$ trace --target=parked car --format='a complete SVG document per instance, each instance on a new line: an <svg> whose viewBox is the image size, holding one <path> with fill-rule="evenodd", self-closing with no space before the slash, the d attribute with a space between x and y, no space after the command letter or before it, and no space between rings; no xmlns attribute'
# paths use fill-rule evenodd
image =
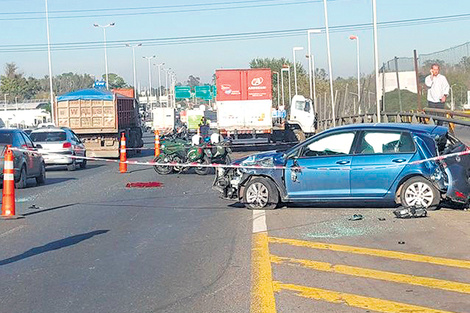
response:
<svg viewBox="0 0 470 313"><path fill-rule="evenodd" d="M72 156L86 156L86 150L84 145L71 129L67 128L44 127L32 131L30 135L31 139L36 143L41 145L41 147L38 151L43 154L46 165L65 165L69 171L75 170L78 165L82 168L86 168L87 163L85 159L78 159L70 157Z"/></svg>
<svg viewBox="0 0 470 313"><path fill-rule="evenodd" d="M39 145L35 145L27 135L22 131L18 129L0 129L0 149L1 153L0 168L1 181L3 182L4 155L6 151L7 145L27 151L21 151L13 150L14 160L14 168L15 188L20 189L25 188L27 183L27 178L35 178L38 185L45 183L46 178L45 163L43 157L35 150L42 147Z"/></svg>
<svg viewBox="0 0 470 313"><path fill-rule="evenodd" d="M422 161L435 157L470 149L448 133L447 128L440 126L412 124L383 124L359 124L333 128L318 134L295 146L285 153L274 151L252 155L234 162L242 166L262 166L258 168L239 168L217 169L213 188L222 192L223 198L239 200L252 209L273 209L281 202L330 202L337 201L348 204L354 200L363 202L367 200L393 202L406 207L417 206L433 209L438 208L442 200L447 200L468 206L470 198L470 154L436 160Z"/></svg>

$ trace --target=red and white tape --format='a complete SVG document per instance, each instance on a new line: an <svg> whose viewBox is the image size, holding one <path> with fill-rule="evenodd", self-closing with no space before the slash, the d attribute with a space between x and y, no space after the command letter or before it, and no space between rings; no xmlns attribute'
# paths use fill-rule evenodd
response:
<svg viewBox="0 0 470 313"><path fill-rule="evenodd" d="M151 166L163 166L186 167L200 167L223 168L237 168L256 169L277 170L288 169L311 170L329 170L333 171L344 170L368 170L385 168L400 167L407 165L416 165L427 162L434 161L439 161L454 157L459 157L463 155L470 155L470 149L465 150L465 151L448 154L422 160L414 161L406 163L387 165L366 166L358 168L342 167L309 167L295 166L291 167L281 166L265 166L259 165L223 164L215 163L207 164L203 164L196 162L185 163L171 162L166 163L150 161L145 162L137 161L127 161L121 162L120 160L78 156L74 155L67 155L68 158L79 159L112 163L122 163L134 165ZM17 148L13 147L12 150L23 152L31 152L31 150ZM43 152L41 153L53 156L64 157L64 154L58 154Z"/></svg>

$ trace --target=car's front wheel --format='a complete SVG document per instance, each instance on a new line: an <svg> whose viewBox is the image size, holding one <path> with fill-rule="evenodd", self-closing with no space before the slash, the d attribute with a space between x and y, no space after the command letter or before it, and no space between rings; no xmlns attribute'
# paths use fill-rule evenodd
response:
<svg viewBox="0 0 470 313"><path fill-rule="evenodd" d="M257 210L268 210L276 208L279 201L279 193L277 189L268 179L264 178L255 178L250 180L246 186L243 193L243 201L246 207L250 209Z"/></svg>
<svg viewBox="0 0 470 313"><path fill-rule="evenodd" d="M423 177L418 176L411 178L404 183L401 190L400 197L401 204L405 207L423 207L429 210L435 210L439 208L440 199L440 195L438 190L432 185L432 183Z"/></svg>

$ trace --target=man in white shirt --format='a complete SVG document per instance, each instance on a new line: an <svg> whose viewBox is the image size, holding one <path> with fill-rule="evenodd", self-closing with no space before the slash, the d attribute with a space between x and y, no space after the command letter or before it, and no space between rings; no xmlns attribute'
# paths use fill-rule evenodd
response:
<svg viewBox="0 0 470 313"><path fill-rule="evenodd" d="M437 64L433 64L431 67L430 73L425 79L425 83L428 88L427 99L429 108L433 108L444 109L445 107L445 102L447 97L449 93L449 85L447 81L446 77L440 74L440 66Z"/></svg>
<svg viewBox="0 0 470 313"><path fill-rule="evenodd" d="M425 83L428 88L427 101L428 99L428 107L431 108L441 109L445 109L445 102L449 93L449 85L447 81L446 77L440 74L440 66L437 64L432 64L431 68L430 73L425 79ZM445 116L445 113L431 113L438 116ZM441 125L444 123L438 119L437 125Z"/></svg>

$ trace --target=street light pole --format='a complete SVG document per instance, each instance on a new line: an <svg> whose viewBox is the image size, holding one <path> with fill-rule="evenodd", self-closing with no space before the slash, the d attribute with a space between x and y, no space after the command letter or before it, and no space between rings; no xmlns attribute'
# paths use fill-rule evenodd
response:
<svg viewBox="0 0 470 313"><path fill-rule="evenodd" d="M133 62L133 83L134 93L134 97L137 97L136 82L136 72L135 55L135 48L138 47L142 46L142 44L140 43L135 45L127 44L126 43L126 47L130 47L132 48Z"/></svg>
<svg viewBox="0 0 470 313"><path fill-rule="evenodd" d="M99 27L103 29L104 35L104 41L105 59L105 68L106 86L107 90L109 90L108 77L108 68L107 53L106 34L106 28L115 26L115 22L105 25L93 24L94 27Z"/></svg>
<svg viewBox="0 0 470 313"><path fill-rule="evenodd" d="M279 85L279 72L276 72L276 71L272 73L277 75L277 108L279 108L280 103L280 99L279 95L280 97L279 87L280 83Z"/></svg>
<svg viewBox="0 0 470 313"><path fill-rule="evenodd" d="M315 87L314 77L315 69L313 61L313 56L311 52L311 37L310 35L314 33L319 33L322 31L317 29L312 29L307 31L308 43L308 54L307 56L309 64L309 76L310 96L310 100L311 98L314 102L315 107L316 106L316 102Z"/></svg>
<svg viewBox="0 0 470 313"><path fill-rule="evenodd" d="M7 94L4 94L4 110L6 113L7 109L7 99L6 99L9 94L5 93Z"/></svg>
<svg viewBox="0 0 470 313"><path fill-rule="evenodd" d="M153 56L145 57L145 56L142 58L147 59L148 63L149 79L149 99L151 98L152 94L152 88L151 71L151 60L157 57L154 54ZM150 102L146 104L150 105L151 100L148 101ZM153 105L151 107L153 110Z"/></svg>
<svg viewBox="0 0 470 313"><path fill-rule="evenodd" d="M354 35L349 36L350 40L356 40L356 44L357 62L357 89L358 105L360 109L360 92L360 59L359 44L359 40L358 36Z"/></svg>
<svg viewBox="0 0 470 313"><path fill-rule="evenodd" d="M159 63L161 64L156 64L156 65L158 69L158 87L157 89L158 93L158 103L160 103L160 99L162 95L161 92L161 67L166 63Z"/></svg>
<svg viewBox="0 0 470 313"><path fill-rule="evenodd" d="M372 0L373 8L373 23L374 45L374 61L375 65L376 87L376 96L377 118L377 122L380 123L381 121L381 116L379 93L379 61L378 48L377 27L377 11L376 0Z"/></svg>
<svg viewBox="0 0 470 313"><path fill-rule="evenodd" d="M282 68L281 71L281 90L282 104L285 109L284 89L284 85L283 78L284 77L283 72L288 71L288 68Z"/></svg>
<svg viewBox="0 0 470 313"><path fill-rule="evenodd" d="M293 54L294 72L294 79L295 91L295 95L299 94L298 93L297 82L296 63L296 51L304 50L303 49L303 47L294 47L293 50Z"/></svg>
<svg viewBox="0 0 470 313"><path fill-rule="evenodd" d="M335 106L335 100L333 90L333 76L331 60L330 42L329 31L328 17L327 6L327 0L324 0L324 13L325 17L326 33L327 43L328 65L329 69L330 87L330 91L332 110L332 115L333 127L337 126L336 125Z"/></svg>
<svg viewBox="0 0 470 313"><path fill-rule="evenodd" d="M45 0L46 20L46 30L47 34L48 50L48 58L49 74L50 94L50 99L51 103L50 105L51 111L51 115L52 123L54 123L54 100L53 91L52 70L51 55L50 34L49 24L48 5L48 0Z"/></svg>

